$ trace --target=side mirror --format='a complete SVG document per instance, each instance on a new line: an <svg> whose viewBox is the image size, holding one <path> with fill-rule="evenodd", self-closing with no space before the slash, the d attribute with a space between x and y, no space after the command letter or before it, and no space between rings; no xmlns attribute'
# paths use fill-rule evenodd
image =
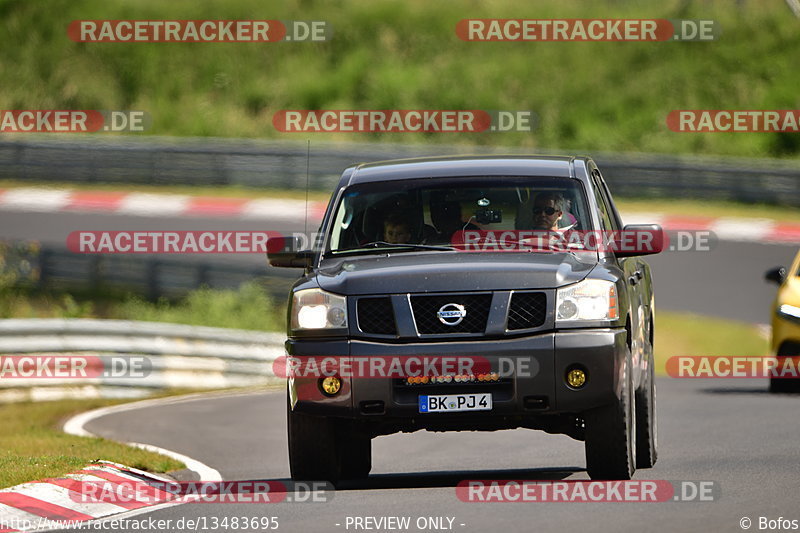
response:
<svg viewBox="0 0 800 533"><path fill-rule="evenodd" d="M269 265L276 267L293 268L301 268L306 269L312 266L316 254L314 250L306 249L299 249L301 244L299 238L295 237L278 237L267 240L267 257Z"/></svg>
<svg viewBox="0 0 800 533"><path fill-rule="evenodd" d="M767 271L764 276L764 279L779 285L783 284L786 278L787 273L785 267L776 267Z"/></svg>
<svg viewBox="0 0 800 533"><path fill-rule="evenodd" d="M649 255L659 253L665 249L667 241L666 235L660 225L656 224L633 224L624 226L622 231L616 233L610 247L617 257L627 257Z"/></svg>

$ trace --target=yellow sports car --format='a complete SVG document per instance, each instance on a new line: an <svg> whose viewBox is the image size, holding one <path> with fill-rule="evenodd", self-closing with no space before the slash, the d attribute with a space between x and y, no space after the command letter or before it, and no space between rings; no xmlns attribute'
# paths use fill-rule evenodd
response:
<svg viewBox="0 0 800 533"><path fill-rule="evenodd" d="M772 354L778 358L795 356L800 359L800 252L799 250L790 268L777 267L768 271L765 275L765 279L777 283L779 287L772 314ZM800 392L800 378L783 377L779 378L770 377L770 392Z"/></svg>

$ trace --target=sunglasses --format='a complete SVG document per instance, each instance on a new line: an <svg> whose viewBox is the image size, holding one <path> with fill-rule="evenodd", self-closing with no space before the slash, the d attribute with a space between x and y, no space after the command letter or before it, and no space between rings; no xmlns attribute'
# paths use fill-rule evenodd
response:
<svg viewBox="0 0 800 533"><path fill-rule="evenodd" d="M551 216L557 212L557 210L552 207L534 207L532 210L533 214L536 215L540 213L544 213L548 216Z"/></svg>

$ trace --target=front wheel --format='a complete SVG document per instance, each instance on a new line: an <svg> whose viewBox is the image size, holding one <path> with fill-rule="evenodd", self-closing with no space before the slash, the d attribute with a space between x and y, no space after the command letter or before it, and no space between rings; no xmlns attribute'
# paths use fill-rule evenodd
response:
<svg viewBox="0 0 800 533"><path fill-rule="evenodd" d="M800 378L796 377L780 377L782 378L770 377L769 393L800 393ZM778 362L778 368L782 368L787 357L794 359L795 367L800 363L800 358L796 348L790 345L784 344L778 350L776 355Z"/></svg>
<svg viewBox="0 0 800 533"><path fill-rule="evenodd" d="M290 473L294 481L328 481L334 484L345 479L357 479L367 477L371 469L371 440L369 436L356 430L349 421L309 415L293 411L287 401L287 431Z"/></svg>
<svg viewBox="0 0 800 533"><path fill-rule="evenodd" d="M645 380L635 394L636 416L636 468L652 468L657 461L657 437L656 414L656 394L654 362L651 354Z"/></svg>
<svg viewBox="0 0 800 533"><path fill-rule="evenodd" d="M371 438L354 430L349 432L341 437L342 449L343 454L342 461L342 479L360 479L367 478L371 469Z"/></svg>
<svg viewBox="0 0 800 533"><path fill-rule="evenodd" d="M800 378L779 378L771 377L770 379L769 392L774 393L800 393Z"/></svg>
<svg viewBox="0 0 800 533"><path fill-rule="evenodd" d="M631 357L628 353L623 371L623 387L621 398L606 406L591 410L584 415L585 427L585 449L588 475L595 480L630 480L635 472L636 428L635 405L635 396L632 385L631 366Z"/></svg>

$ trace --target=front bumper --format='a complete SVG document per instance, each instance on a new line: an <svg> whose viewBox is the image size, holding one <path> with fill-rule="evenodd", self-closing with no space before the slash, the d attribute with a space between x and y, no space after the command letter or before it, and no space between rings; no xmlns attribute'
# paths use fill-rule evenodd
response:
<svg viewBox="0 0 800 533"><path fill-rule="evenodd" d="M482 358L490 363L494 371L506 370L513 364L514 370L504 382L492 383L426 385L417 389L389 377L344 377L341 391L335 397L327 397L319 390L319 377L294 377L289 379L290 397L294 409L304 413L379 422L385 426L397 425L396 431L405 430L409 425L417 429L490 429L523 426L525 417L580 413L610 403L620 397L624 362L627 354L625 328L604 328L552 332L524 337L509 339L394 344L345 339L330 340L290 339L286 342L287 353L294 358L331 356L341 358L379 356L454 356ZM493 396L493 408L489 411L420 414L417 400L418 394L449 394L491 391ZM578 390L569 387L564 379L568 369L576 365L582 367L588 376L586 384Z"/></svg>

